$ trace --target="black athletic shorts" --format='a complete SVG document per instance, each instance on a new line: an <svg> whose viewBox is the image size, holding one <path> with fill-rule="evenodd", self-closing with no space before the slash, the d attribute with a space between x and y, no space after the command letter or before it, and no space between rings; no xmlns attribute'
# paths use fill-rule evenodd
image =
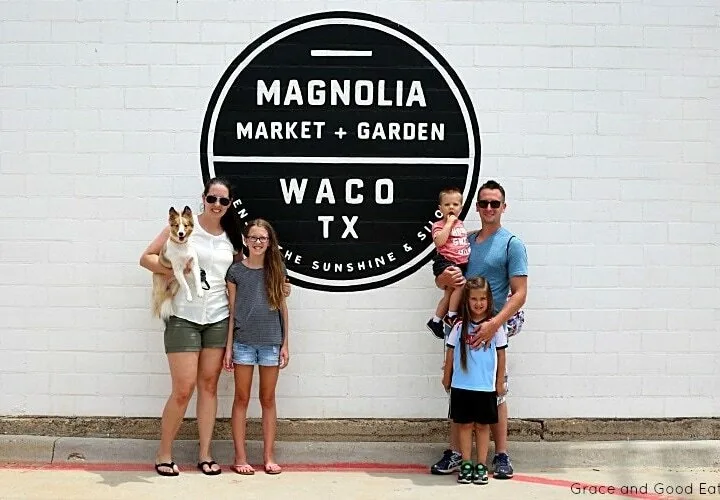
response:
<svg viewBox="0 0 720 500"><path fill-rule="evenodd" d="M450 407L450 417L455 423L462 424L476 423L483 424L494 424L498 422L497 394L495 391L491 392L481 392L455 388L451 388Z"/></svg>
<svg viewBox="0 0 720 500"><path fill-rule="evenodd" d="M436 254L433 260L433 273L435 277L439 276L447 267L454 266L460 268L464 276L467 267L467 263L461 264L456 264L448 260L440 254Z"/></svg>

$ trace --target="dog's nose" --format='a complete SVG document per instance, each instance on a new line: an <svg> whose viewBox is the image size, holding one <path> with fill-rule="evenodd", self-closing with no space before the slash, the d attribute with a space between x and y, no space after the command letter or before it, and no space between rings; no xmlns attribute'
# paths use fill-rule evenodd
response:
<svg viewBox="0 0 720 500"><path fill-rule="evenodd" d="M185 234L181 232L179 232L178 235L178 237L182 239L183 237L184 239Z"/></svg>

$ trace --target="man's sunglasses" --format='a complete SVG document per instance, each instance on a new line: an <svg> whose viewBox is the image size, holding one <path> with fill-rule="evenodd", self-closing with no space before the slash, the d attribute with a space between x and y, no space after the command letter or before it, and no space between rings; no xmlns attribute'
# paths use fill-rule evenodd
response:
<svg viewBox="0 0 720 500"><path fill-rule="evenodd" d="M502 202L498 200L478 200L477 204L481 208L486 208L489 206L494 209L500 208L502 204Z"/></svg>
<svg viewBox="0 0 720 500"><path fill-rule="evenodd" d="M219 201L220 205L224 206L228 206L230 203L230 199L225 197L218 197L214 195L207 195L205 198L208 204L214 204Z"/></svg>

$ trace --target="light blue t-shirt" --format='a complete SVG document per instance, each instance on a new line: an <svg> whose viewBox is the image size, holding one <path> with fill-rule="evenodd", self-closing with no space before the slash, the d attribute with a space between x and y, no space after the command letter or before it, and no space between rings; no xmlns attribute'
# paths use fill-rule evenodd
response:
<svg viewBox="0 0 720 500"><path fill-rule="evenodd" d="M488 280L492 294L495 313L499 312L505 305L510 288L509 278L515 276L528 276L528 266L526 249L522 241L505 228L501 227L497 231L481 242L476 242L476 234L468 235L471 250L465 274L466 279L481 276Z"/></svg>
<svg viewBox="0 0 720 500"><path fill-rule="evenodd" d="M496 390L497 359L497 350L507 348L507 338L506 331L504 326L497 330L488 349L477 349L467 348L467 371L463 369L461 363L461 349L466 348L461 343L460 337L462 322L458 322L451 331L446 342L448 347L454 348L451 387L461 389L485 392L492 392ZM468 334L474 331L478 324L470 322L468 326Z"/></svg>

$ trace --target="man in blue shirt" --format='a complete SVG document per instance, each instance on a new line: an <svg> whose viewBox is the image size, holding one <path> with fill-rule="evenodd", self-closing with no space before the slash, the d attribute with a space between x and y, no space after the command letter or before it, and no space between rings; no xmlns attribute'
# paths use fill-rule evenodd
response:
<svg viewBox="0 0 720 500"><path fill-rule="evenodd" d="M501 226L501 218L506 208L504 188L494 180L489 180L480 187L476 207L481 220L480 232L467 234L471 250L466 272L464 278L459 268L453 267L448 268L436 278L437 287L456 286L463 284L466 277L484 276L490 284L495 308L495 316L489 321L483 323L474 338L472 345L476 348L489 344L495 332L513 316L525 303L527 292L527 254L523 241ZM507 451L507 430L508 410L504 395L498 395L498 423L491 426L495 447L494 468L493 477L497 479L510 479L513 475L513 469ZM445 451L442 458L430 468L432 474L450 474L459 468L461 458L458 452L456 425L451 424L450 449Z"/></svg>

